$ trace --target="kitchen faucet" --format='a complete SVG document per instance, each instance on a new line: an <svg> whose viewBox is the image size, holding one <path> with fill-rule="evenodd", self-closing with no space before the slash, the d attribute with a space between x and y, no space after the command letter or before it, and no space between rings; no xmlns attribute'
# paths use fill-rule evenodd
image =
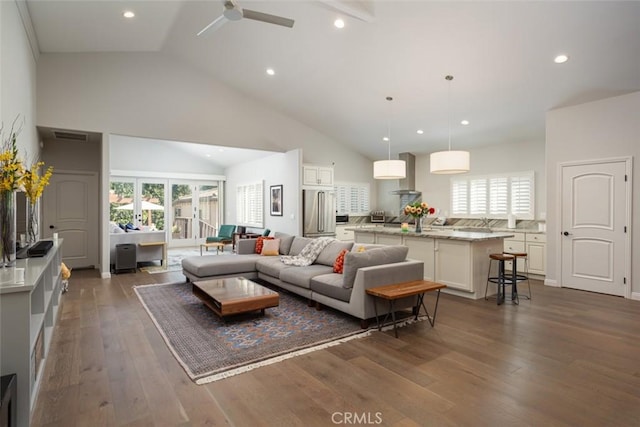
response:
<svg viewBox="0 0 640 427"><path fill-rule="evenodd" d="M490 228L490 225L488 219L486 217L482 217L481 219L484 227L489 228Z"/></svg>

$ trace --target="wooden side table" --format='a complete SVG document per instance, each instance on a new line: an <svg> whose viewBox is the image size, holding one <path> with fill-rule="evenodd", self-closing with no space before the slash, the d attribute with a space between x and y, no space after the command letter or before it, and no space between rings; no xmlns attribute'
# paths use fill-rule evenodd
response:
<svg viewBox="0 0 640 427"><path fill-rule="evenodd" d="M389 301L389 311L381 323L379 320L377 309L377 301L374 301L374 307L378 329L380 331L383 325L390 313L392 317L395 335L396 339L398 336L394 303L397 299L413 296L418 296L416 304L414 308L415 318L417 321L421 306L425 311L430 324L433 327L435 323L440 293L441 289L446 288L446 285L434 282L423 280L416 280L371 288L366 290L367 294L371 295L377 298ZM424 303L424 293L437 290L437 296L433 316L431 317Z"/></svg>
<svg viewBox="0 0 640 427"><path fill-rule="evenodd" d="M162 262L162 266L166 269L167 269L168 256L167 255L167 246L166 242L141 242L137 244L141 247L160 246L162 246L163 256Z"/></svg>

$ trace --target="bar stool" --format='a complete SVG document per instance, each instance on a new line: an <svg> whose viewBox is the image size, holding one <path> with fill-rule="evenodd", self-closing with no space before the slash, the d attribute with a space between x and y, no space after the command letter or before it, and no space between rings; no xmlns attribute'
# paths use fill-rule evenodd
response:
<svg viewBox="0 0 640 427"><path fill-rule="evenodd" d="M526 252L509 251L505 251L502 253L514 256L513 267L512 267L516 272L516 281L519 282L527 281L529 295L521 295L525 298L531 300L531 291L529 278L528 265L528 253ZM524 258L524 274L517 273L517 264L518 258Z"/></svg>
<svg viewBox="0 0 640 427"><path fill-rule="evenodd" d="M514 261L515 257L512 255L500 253L494 253L489 255L489 266L486 286L485 289L485 300L487 300L488 287L489 283L496 283L498 290L496 298L497 300L497 304L500 305L505 302L506 285L512 285L512 300L515 304L519 304L517 290L515 286L516 281L513 276L509 277L505 272L505 261ZM491 276L491 269L494 261L498 261L498 276Z"/></svg>

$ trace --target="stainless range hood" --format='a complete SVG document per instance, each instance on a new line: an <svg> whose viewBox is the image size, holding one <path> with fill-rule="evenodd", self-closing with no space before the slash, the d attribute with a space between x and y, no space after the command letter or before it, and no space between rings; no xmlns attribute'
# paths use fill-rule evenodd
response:
<svg viewBox="0 0 640 427"><path fill-rule="evenodd" d="M400 195L407 195L420 196L421 192L415 190L415 157L412 153L406 152L404 153L399 153L398 156L399 160L404 160L406 167L406 178L398 180L399 182L399 189L391 192L391 194Z"/></svg>

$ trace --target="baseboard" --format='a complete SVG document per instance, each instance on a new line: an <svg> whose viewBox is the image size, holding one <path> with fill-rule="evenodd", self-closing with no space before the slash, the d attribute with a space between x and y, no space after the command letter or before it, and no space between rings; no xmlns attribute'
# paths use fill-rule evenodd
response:
<svg viewBox="0 0 640 427"><path fill-rule="evenodd" d="M631 299L634 300L639 300L640 302L640 292L632 292L631 295Z"/></svg>
<svg viewBox="0 0 640 427"><path fill-rule="evenodd" d="M560 287L556 280L549 279L545 279L544 282L544 283L546 286L555 287Z"/></svg>

